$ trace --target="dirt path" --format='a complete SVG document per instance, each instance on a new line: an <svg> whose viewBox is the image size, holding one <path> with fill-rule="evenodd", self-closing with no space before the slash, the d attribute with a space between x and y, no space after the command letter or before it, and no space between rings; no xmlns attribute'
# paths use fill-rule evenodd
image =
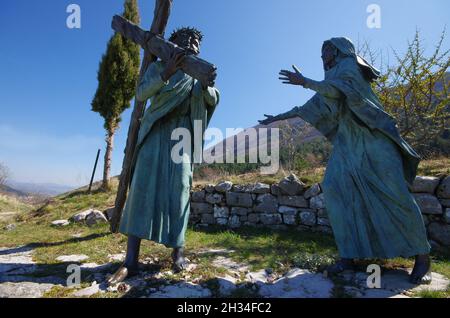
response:
<svg viewBox="0 0 450 318"><path fill-rule="evenodd" d="M293 268L282 275L273 273L269 270L263 270L251 272L248 265L236 263L228 255L234 251L211 250L203 251L198 253L210 253L214 257L213 266L221 269L225 274L208 283L187 279L174 282L172 272L144 272L120 285L109 289L104 282L115 266L120 262L123 255L111 255L111 263L101 264L90 263L87 255L62 255L57 258L66 263L58 264L59 276L55 266L36 264L33 260L33 248L27 247L17 247L15 248L0 248L0 298L39 298L56 287L66 290L69 297L87 297L97 294L113 293L118 297L126 295L130 296L156 298L166 298L177 297L182 298L225 297L233 295L252 295L256 297L264 297L277 298L281 297L298 298L328 298L338 296L335 291L339 290L349 296L361 298L402 298L411 296L415 292L422 290L442 291L446 289L450 281L440 274L433 273L433 283L428 286L415 286L408 283L408 273L403 270L388 271L381 276L381 288L377 289L367 288L367 278L369 274L361 272L347 272L339 276L339 280L333 280L321 274L298 268ZM87 262L80 265L82 275L90 274L88 283L84 282L83 288L66 288L67 277L61 276L61 269L66 267L72 262ZM196 265L192 264L188 271L195 271Z"/></svg>

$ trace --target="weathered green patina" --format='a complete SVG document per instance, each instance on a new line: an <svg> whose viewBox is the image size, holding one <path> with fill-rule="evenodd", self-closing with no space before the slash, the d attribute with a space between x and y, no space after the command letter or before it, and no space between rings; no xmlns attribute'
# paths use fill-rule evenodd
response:
<svg viewBox="0 0 450 318"><path fill-rule="evenodd" d="M305 78L305 87L318 92L304 105L274 118L278 120L299 116L314 126L332 142L333 149L322 185L325 198L325 204L340 253L342 258L382 258L407 257L429 253L430 249L420 209L407 188L414 180L420 158L400 135L394 119L384 111L383 107L373 90L365 72L377 74L376 70L356 54L353 43L345 38L334 38L329 41L339 50L335 66L325 72L325 80L318 82Z"/></svg>
<svg viewBox="0 0 450 318"><path fill-rule="evenodd" d="M192 182L193 166L192 161L194 148L183 154L188 160L182 163L175 163L171 157L172 148L178 141L171 138L173 131L177 128L187 128L193 137L194 120L202 120L203 133L208 125L219 99L219 92L214 88L202 89L202 84L180 70L172 76L168 82L164 82L160 75L164 67L163 62L155 62L150 66L138 87L136 98L142 101L150 98L151 105L143 117L138 138L138 144L134 164L133 175L127 200L120 225L120 232L127 235L131 235L144 239L148 239L172 248L183 247L190 209L189 198L189 193Z"/></svg>

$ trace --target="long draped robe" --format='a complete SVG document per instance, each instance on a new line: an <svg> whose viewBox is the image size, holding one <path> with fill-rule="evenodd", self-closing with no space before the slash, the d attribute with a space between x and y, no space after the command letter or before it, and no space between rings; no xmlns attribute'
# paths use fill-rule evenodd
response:
<svg viewBox="0 0 450 318"><path fill-rule="evenodd" d="M171 157L172 148L180 141L171 139L173 131L178 128L187 128L191 135L191 140L194 140L194 121L202 120L202 138L205 130L219 101L219 92L214 88L203 89L200 83L180 70L166 82L162 81L160 74L165 66L159 61L154 63L149 67L138 86L136 98L141 101L150 99L151 105L146 111L142 120L139 132L136 152L133 161L133 169L129 192L123 213L119 231L124 234L154 241L163 244L167 247L175 248L184 246L185 235L190 211L189 192L192 184L193 166L193 146L189 149L183 149L183 162L175 163Z"/></svg>
<svg viewBox="0 0 450 318"><path fill-rule="evenodd" d="M353 44L343 37L331 40L340 52L337 65L326 72L324 81L319 82L307 79L305 87L318 92L303 106L276 117L282 119L299 116L314 126L331 141L333 148L322 185L325 199L325 205L339 251L340 256L344 258L383 258L406 257L429 253L430 249L420 209L408 188L414 180L420 158L400 135L394 120L383 108L357 62Z"/></svg>

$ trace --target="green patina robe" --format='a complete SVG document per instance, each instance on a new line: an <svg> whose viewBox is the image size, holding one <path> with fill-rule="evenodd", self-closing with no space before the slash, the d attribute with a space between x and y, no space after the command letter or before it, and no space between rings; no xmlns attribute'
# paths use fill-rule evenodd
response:
<svg viewBox="0 0 450 318"><path fill-rule="evenodd" d="M341 257L346 258L383 258L408 257L420 254L429 254L430 248L420 210L407 186L413 183L420 158L399 134L395 121L384 109L371 87L369 81L365 79L357 60L353 45L347 38L335 38L330 40L340 51L337 65L326 72L324 81L318 82L307 79L305 87L315 90L317 94L303 106L281 115L281 119L299 116L314 126L330 140L333 145L333 149L322 185L325 199L325 205Z"/></svg>
<svg viewBox="0 0 450 318"><path fill-rule="evenodd" d="M168 82L163 82L160 76L164 64L159 61L152 64L143 77L138 87L136 97L140 101L151 100L151 106L146 111L141 123L138 137L137 148L133 162L133 170L129 193L120 224L120 232L127 235L133 235L140 238L151 240L172 248L184 246L185 235L190 209L189 194L192 183L193 167L193 145L189 154L185 148L183 155L184 161L176 164L171 157L172 148L180 141L171 140L172 132L178 128L185 128L190 131L192 142L194 138L194 121L202 120L202 132L203 134L219 101L219 93L214 87L203 90L200 83L180 70L170 78Z"/></svg>

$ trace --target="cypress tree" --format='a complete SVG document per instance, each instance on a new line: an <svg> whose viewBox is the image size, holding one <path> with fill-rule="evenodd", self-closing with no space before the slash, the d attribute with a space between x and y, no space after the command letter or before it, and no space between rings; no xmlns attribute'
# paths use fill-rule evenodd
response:
<svg viewBox="0 0 450 318"><path fill-rule="evenodd" d="M104 159L103 188L108 190L115 133L119 127L122 113L130 106L130 102L135 93L136 84L139 75L140 57L140 49L138 45L116 33L112 36L107 45L106 53L102 56L97 76L98 82L98 87L92 102L92 111L99 113L104 119L104 127L106 131L106 149ZM123 17L137 24L140 22L137 0L125 0Z"/></svg>

